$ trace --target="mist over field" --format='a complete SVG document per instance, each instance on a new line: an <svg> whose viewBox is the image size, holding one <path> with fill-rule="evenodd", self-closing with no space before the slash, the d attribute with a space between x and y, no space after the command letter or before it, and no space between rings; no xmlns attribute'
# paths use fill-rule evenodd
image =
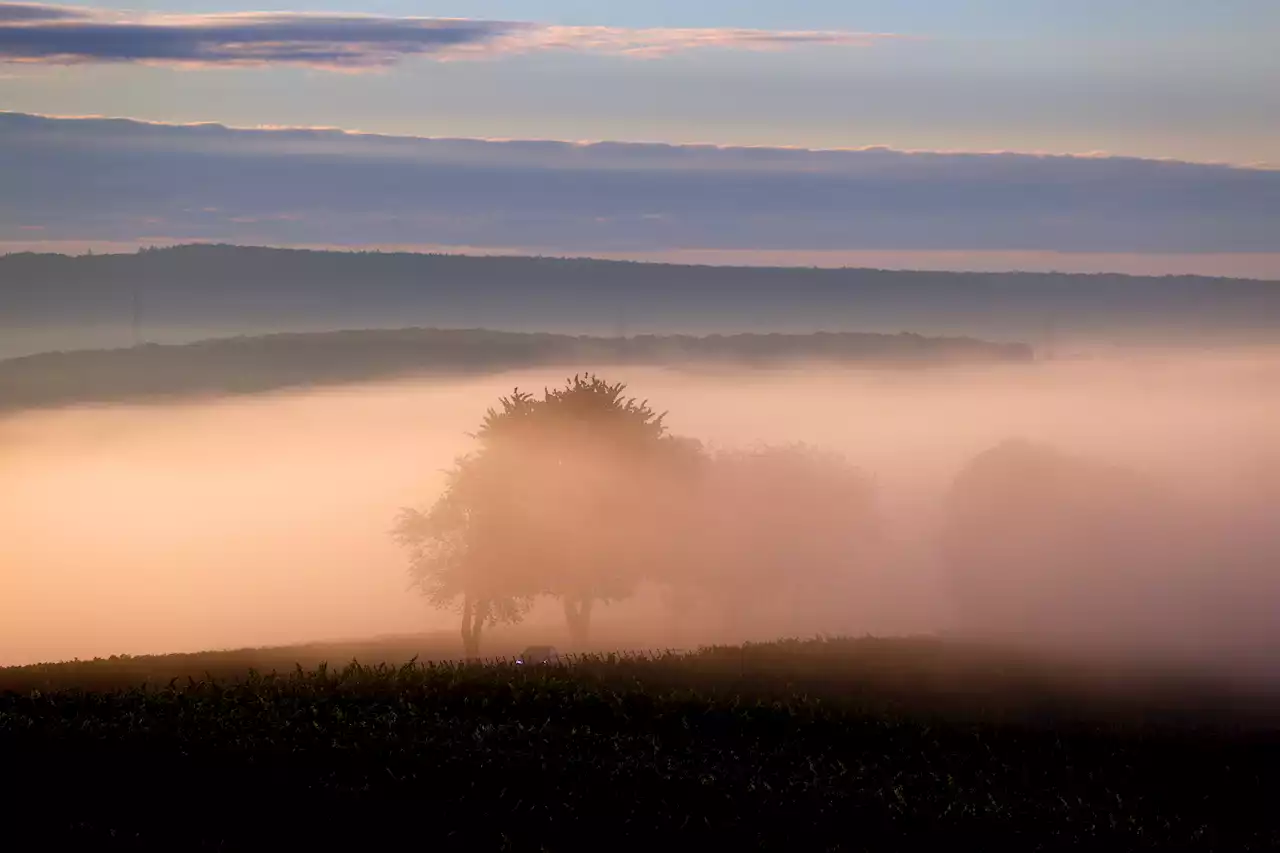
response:
<svg viewBox="0 0 1280 853"><path fill-rule="evenodd" d="M823 632L882 635L964 630L1058 642L1109 652L1164 652L1182 659L1210 657L1221 665L1280 668L1280 628L1267 625L1280 603L1280 408L1271 392L1280 380L1280 352L1258 350L906 371L815 368L724 372L629 367L600 372L668 415L669 429L722 449L801 442L838 452L873 477L888 538L877 558L856 565L838 596L817 592L794 613L729 626L705 619L694 631L674 638L657 596L647 593L596 612L595 622L657 645ZM554 368L455 380L418 380L193 403L24 412L0 420L0 561L0 665L69 658L227 648L456 629L457 616L432 609L409 585L405 556L388 535L398 508L429 505L443 488L442 470L473 445L468 437L489 405L516 386L536 392L564 381ZM1147 479L1146 497L1129 499L1102 480L1079 506L1092 506L1132 540L1092 553L1067 535L1056 552L1008 550L1028 528L1029 498L995 503L997 517L970 531L993 554L981 579L961 574L939 556L948 489L972 458L1009 438L1025 438L1092 461L1125 466ZM548 602L528 617L554 643L565 644L563 616ZM1083 592L1053 592L1072 575L1090 578Z"/></svg>

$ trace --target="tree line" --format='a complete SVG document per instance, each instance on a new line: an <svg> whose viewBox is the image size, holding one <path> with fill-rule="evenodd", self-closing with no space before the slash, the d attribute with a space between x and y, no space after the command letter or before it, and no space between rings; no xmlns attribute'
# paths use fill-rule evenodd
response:
<svg viewBox="0 0 1280 853"><path fill-rule="evenodd" d="M854 605L849 596L875 590L869 573L891 563L873 479L840 455L800 444L718 452L667 429L666 415L627 395L625 385L581 375L538 396L517 389L488 411L475 434L475 450L455 461L439 499L426 510L402 509L393 533L408 550L410 573L433 606L458 610L465 654L475 657L487 627L520 622L540 597L559 600L571 641L577 648L587 644L594 608L632 597L643 583L657 589L674 625L716 616L724 627L760 625L761 611L790 613L796 626L823 607ZM1220 504L1147 474L1073 455L1031 441L1006 441L972 458L950 485L936 544L961 624L974 631L1077 642L1089 637L1166 648L1231 641L1254 646L1280 633L1270 627L1280 599L1280 525L1274 524L1280 465L1231 504Z"/></svg>

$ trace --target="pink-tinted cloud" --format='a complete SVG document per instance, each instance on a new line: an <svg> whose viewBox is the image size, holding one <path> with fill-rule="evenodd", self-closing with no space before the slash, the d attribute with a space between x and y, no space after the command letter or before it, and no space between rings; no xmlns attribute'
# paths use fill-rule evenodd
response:
<svg viewBox="0 0 1280 853"><path fill-rule="evenodd" d="M550 26L527 31L515 37L507 37L502 47L512 51L562 49L639 56L659 56L681 51L702 48L727 48L761 50L775 50L807 45L852 46L869 46L880 40L893 37L886 34L859 33L835 31L771 31L734 28L658 28L628 29L612 27Z"/></svg>
<svg viewBox="0 0 1280 853"><path fill-rule="evenodd" d="M700 48L771 50L808 45L867 46L889 35L833 31L769 31L727 28L659 28L637 29L584 26L554 26L523 22L364 15L360 14L254 13L191 15L145 15L34 4L0 4L0 61L58 64L125 62L207 66L255 66L287 64L340 69L386 67L412 55L447 60L555 50L651 57Z"/></svg>

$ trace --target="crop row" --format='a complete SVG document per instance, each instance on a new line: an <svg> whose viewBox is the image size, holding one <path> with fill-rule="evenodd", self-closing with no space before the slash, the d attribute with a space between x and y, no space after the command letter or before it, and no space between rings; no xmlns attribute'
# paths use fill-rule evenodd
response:
<svg viewBox="0 0 1280 853"><path fill-rule="evenodd" d="M528 670L507 665L352 666L246 678L232 684L189 680L107 692L68 690L11 692L0 698L0 743L9 777L22 780L12 814L56 815L28 827L40 839L172 849L356 846L410 842L439 849L650 849L660 843L758 849L921 849L938 844L1010 845L1015 849L1273 849L1280 839L1268 792L1280 789L1280 739L1266 732L1163 730L1129 726L1028 725L930 717L861 698L843 702L834 675L823 685L740 657L735 675L726 652L695 657L587 659L569 667ZM815 649L798 646L788 652L794 661Z"/></svg>

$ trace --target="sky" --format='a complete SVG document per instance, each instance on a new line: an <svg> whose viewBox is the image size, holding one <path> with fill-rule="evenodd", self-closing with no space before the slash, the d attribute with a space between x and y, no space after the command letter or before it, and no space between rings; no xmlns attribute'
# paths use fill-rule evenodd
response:
<svg viewBox="0 0 1280 853"><path fill-rule="evenodd" d="M1280 5L1272 0L1071 0L796 0L755 2L656 0L630 4L561 0L385 1L360 4L327 0L204 0L198 6L176 0L134 0L129 5L0 3L0 111L51 116L110 116L164 123L216 122L233 127L324 127L405 136L523 140L598 140L836 149L880 146L903 151L1080 154L1280 168ZM1280 231L1241 240L1205 239L1186 247L1188 271L1202 271L1206 254L1272 255L1280 251ZM988 235L973 244L933 247L938 251L1086 251L1069 240L1032 245L1015 237L994 248ZM732 247L735 251L901 251L897 238L878 242ZM1273 180L1263 175L1246 188L1236 208L1274 214L1280 207ZM1280 261L1210 264L1228 275L1244 268L1280 278ZM0 242L11 245L41 236L28 229L0 231ZM77 231L78 241L119 239L119 229ZM1119 254L1150 253L1136 238L1104 249ZM656 246L665 251L722 251L725 245ZM1242 186L1263 172L1253 169L1229 179ZM12 157L0 181L15 181ZM413 235L412 244L439 242L430 235Z"/></svg>
<svg viewBox="0 0 1280 853"><path fill-rule="evenodd" d="M128 116L152 120L332 126L396 134L852 147L874 145L935 150L1021 150L1072 153L1099 151L1136 156L1251 163L1275 161L1280 147L1280 5L1270 0L1071 0L972 0L767 0L749 5L728 0L654 0L633 4L556 0L492 0L352 3L327 0L207 0L196 5L175 0L131 0L132 17L259 11L465 18L591 28L702 28L723 33L743 28L771 33L870 34L844 43L797 42L766 52L741 46L682 50L646 57L560 49L500 52L486 61L442 62L425 55L407 55L373 74L335 74L297 63L173 70L123 61L90 65L10 64L0 69L0 104L8 110L48 114ZM0 38L0 54L34 37L11 29ZM68 4L69 8L102 14L122 9L96 4Z"/></svg>

